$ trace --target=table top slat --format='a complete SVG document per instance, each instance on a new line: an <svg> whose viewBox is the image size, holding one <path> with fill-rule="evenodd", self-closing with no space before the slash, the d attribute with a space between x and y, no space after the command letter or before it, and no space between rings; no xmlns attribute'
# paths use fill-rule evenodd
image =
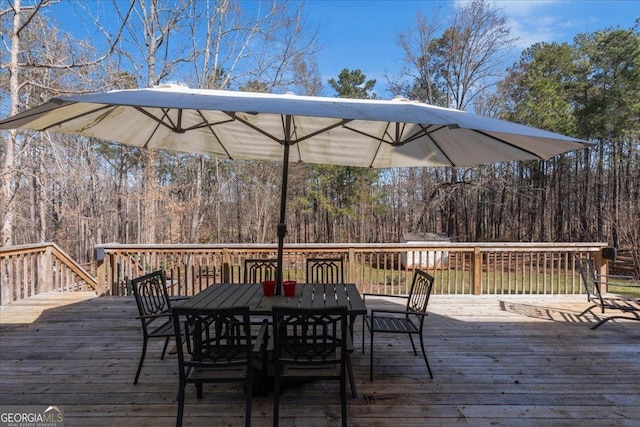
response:
<svg viewBox="0 0 640 427"><path fill-rule="evenodd" d="M249 306L251 314L262 315L269 314L274 306L281 306L307 308L346 306L350 315L366 314L366 307L356 286L352 284L344 285L297 284L295 296L289 297L280 294L269 298L263 295L262 286L258 284L218 284L209 287L180 304L186 307L217 308L240 306Z"/></svg>

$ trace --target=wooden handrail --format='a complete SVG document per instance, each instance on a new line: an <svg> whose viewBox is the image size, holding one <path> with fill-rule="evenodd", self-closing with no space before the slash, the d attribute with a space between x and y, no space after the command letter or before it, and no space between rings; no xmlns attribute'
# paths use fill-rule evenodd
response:
<svg viewBox="0 0 640 427"><path fill-rule="evenodd" d="M581 287L576 283L571 255L575 252L591 256L598 267L606 271L607 263L600 255L606 243L530 243L510 242L488 243L457 243L439 241L414 243L334 244L286 244L285 249L284 268L291 279L304 280L303 263L306 258L339 256L345 260L345 280L357 284L362 290L395 293L407 292L415 263L429 263L431 258L443 257L447 260L440 265L416 267L437 270L437 292L474 294L539 292L548 293L580 292ZM173 245L157 244L131 245L113 243L96 246L98 284L116 296L126 291L126 284L129 279L158 268L165 269L172 278L173 288L178 293L192 294L214 283L235 283L242 280L243 261L247 258L274 258L277 248L275 244L180 244Z"/></svg>
<svg viewBox="0 0 640 427"><path fill-rule="evenodd" d="M98 291L98 284L96 278L92 276L82 267L65 252L57 245L55 243L51 243L50 246L53 253L57 258L63 261L66 266L88 284L94 288L94 290Z"/></svg>
<svg viewBox="0 0 640 427"><path fill-rule="evenodd" d="M419 243L327 244L286 244L284 257L285 277L305 281L304 263L306 259L320 256L344 258L346 281L357 284L362 291L394 294L407 293L415 267L425 269L437 277L435 293L486 294L497 293L579 293L583 291L575 272L572 254L576 252L592 258L598 273L607 274L608 262L601 256L605 243L516 243L512 242L486 243L423 242ZM92 289L99 294L124 295L128 293L128 280L156 269L164 269L167 273L172 294L191 295L215 283L236 283L242 280L243 261L247 258L274 258L277 248L276 244L230 244L208 245L189 244L171 245L163 244L129 245L113 243L95 247L96 273L95 278L53 242L0 248L0 283L2 304L43 292L67 290Z"/></svg>
<svg viewBox="0 0 640 427"><path fill-rule="evenodd" d="M37 244L6 247L0 247L0 282L2 290L0 304L5 304L40 293L53 291L85 289L89 287L97 293L101 294L96 278L91 275L71 257L55 243L46 242Z"/></svg>

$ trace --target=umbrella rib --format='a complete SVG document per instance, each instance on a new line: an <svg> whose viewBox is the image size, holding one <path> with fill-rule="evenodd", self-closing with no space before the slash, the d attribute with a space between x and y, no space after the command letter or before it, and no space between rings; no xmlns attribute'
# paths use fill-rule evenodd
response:
<svg viewBox="0 0 640 427"><path fill-rule="evenodd" d="M267 137L280 144L283 144L283 141L254 125L241 118L234 112L225 111L224 113L248 127Z"/></svg>
<svg viewBox="0 0 640 427"><path fill-rule="evenodd" d="M156 122L160 125L164 126L173 131L177 133L184 133L184 130L179 128L175 126L171 119L168 115L169 110L165 108L161 108L161 111L163 111L163 114L161 118L159 118L154 115L146 110L145 108L136 106L135 109L148 117L152 120ZM169 122L169 123L164 122L165 117Z"/></svg>
<svg viewBox="0 0 640 427"><path fill-rule="evenodd" d="M213 123L207 121L207 120L202 113L201 110L196 110L198 114L199 114L203 121L202 123L188 127L189 128L184 128L185 131L197 130L198 129L204 128L208 128L210 129L215 126L228 123L233 122L233 119L223 120L217 122L213 122Z"/></svg>
<svg viewBox="0 0 640 427"><path fill-rule="evenodd" d="M403 132L399 130L401 124L406 127L406 123L399 122L395 122L396 126L395 138L391 137L388 131L389 126L393 122L387 122L387 126L382 134L387 135L393 140L387 140L382 137L379 137L351 127L344 126L344 128L353 132L370 138L380 142L388 144L394 146L401 146L430 133L424 126L420 126L421 131L414 134L410 136L404 140L399 140Z"/></svg>
<svg viewBox="0 0 640 427"><path fill-rule="evenodd" d="M344 125L352 121L352 119L341 119L340 121L333 124L324 128L320 129L309 134L299 138L295 140L295 143L298 143L310 138L315 137L315 136L328 131L337 127L342 126L347 129L351 129Z"/></svg>
<svg viewBox="0 0 640 427"><path fill-rule="evenodd" d="M385 143L394 146L399 146L404 144L417 136L417 134L410 139L406 141L399 142L402 132L399 131L399 122L396 122L396 130L395 141L388 141L381 137L376 136L353 128L348 126L343 126L344 128L353 132L370 138L378 142L375 152L369 164L369 167L373 167L373 165L383 143ZM384 130L383 135L390 135L388 131L390 126L392 122L387 122Z"/></svg>
<svg viewBox="0 0 640 427"><path fill-rule="evenodd" d="M428 131L426 127L422 126L420 126L424 131L426 136L434 145L447 160L453 168L457 166L447 154L443 148L440 145L431 135L433 133L437 131L446 127L448 127L443 125L431 131Z"/></svg>
<svg viewBox="0 0 640 427"><path fill-rule="evenodd" d="M521 147L507 141L501 138L492 135L480 130L470 129L472 131L502 143L508 146L529 154L541 160L545 160L543 157L534 152Z"/></svg>
<svg viewBox="0 0 640 427"><path fill-rule="evenodd" d="M60 125L64 123L69 122L82 117L107 109L116 107L112 105L103 105L89 111L85 112L71 117L57 122L39 130L46 131L53 127Z"/></svg>
<svg viewBox="0 0 640 427"><path fill-rule="evenodd" d="M378 139L378 144L369 164L370 169L371 168L375 162L376 159L382 145L385 141ZM387 125L385 129L384 134L388 134L388 130L390 125L391 125L391 122L387 122ZM397 125L396 128L396 138L399 138L398 127ZM354 131L356 131L351 128L347 127L344 128Z"/></svg>
<svg viewBox="0 0 640 427"><path fill-rule="evenodd" d="M148 145L151 141L156 133L161 123L161 122L156 121L156 126L149 136L148 138L142 147L146 149Z"/></svg>
<svg viewBox="0 0 640 427"><path fill-rule="evenodd" d="M331 125L315 131L302 137L295 139L289 139L286 141L289 145L293 145L315 136L326 132L337 127L342 126L348 129L350 129L344 125L349 122L353 119L341 119L340 121L335 123ZM279 139L275 136L270 134L262 129L243 119L237 116L235 112L224 112L234 119L237 120L245 125L280 144L284 144L286 142ZM291 116L293 120L296 116ZM286 115L280 115L284 118Z"/></svg>
<svg viewBox="0 0 640 427"><path fill-rule="evenodd" d="M231 122L233 119L223 120L213 123L208 122L200 110L196 110L203 122L186 128L182 128L182 115L183 109L179 109L178 124L175 124L168 114L170 110L166 108L161 108L163 114L160 119L142 107L135 107L136 110L142 113L154 121L177 133L185 133L189 131L200 129L205 127L210 128L214 126Z"/></svg>
<svg viewBox="0 0 640 427"><path fill-rule="evenodd" d="M291 139L291 134L287 141L288 145L296 145L297 152L298 154L298 158L301 159L302 155L300 151L298 143L315 136L326 132L337 127L341 126L347 128L345 124L349 123L353 119L341 119L340 121L328 126L301 137L294 139L296 140ZM287 117L291 117L293 124L293 130L298 129L295 125L295 116L287 115Z"/></svg>
<svg viewBox="0 0 640 427"><path fill-rule="evenodd" d="M348 126L344 126L344 128L358 134L365 136L382 143L386 143L394 146L399 145L403 145L396 142L392 141L388 141L381 137L376 136L356 129ZM385 128L385 134L388 134Z"/></svg>
<svg viewBox="0 0 640 427"><path fill-rule="evenodd" d="M426 136L440 152L447 160L451 166L456 167L456 163L448 156L446 151L436 141L431 135L431 134L436 132L442 129L450 127L446 125L439 126L431 131L427 129L427 127L421 125L420 127L424 132L424 136Z"/></svg>
<svg viewBox="0 0 640 427"><path fill-rule="evenodd" d="M13 123L17 121L22 121L26 119L37 118L42 115L52 113L50 112L78 103L73 101L66 101L56 98L52 98L48 103L40 106L46 106L50 103L56 105L44 111L41 111L37 109L33 109L27 110L19 114L1 120L2 124L2 129L11 129L5 126ZM16 129L20 129L19 125Z"/></svg>
<svg viewBox="0 0 640 427"><path fill-rule="evenodd" d="M220 124L231 122L234 121L231 119L214 123L209 123L203 114L201 110L196 110L202 119L204 124L196 127L201 128L207 127L213 136L217 141L220 145L226 154L229 159L233 159L229 152L218 136L214 129L214 126ZM192 129L194 128L189 128Z"/></svg>

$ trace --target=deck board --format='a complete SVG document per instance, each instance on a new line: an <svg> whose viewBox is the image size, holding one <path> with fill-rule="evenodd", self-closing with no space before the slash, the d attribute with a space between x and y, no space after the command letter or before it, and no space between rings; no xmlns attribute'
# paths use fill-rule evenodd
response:
<svg viewBox="0 0 640 427"><path fill-rule="evenodd" d="M582 296L432 296L425 336L434 379L430 380L422 358L414 356L406 336L381 335L376 339L375 382L368 382L368 340L364 356L361 352L361 319L356 323L353 362L359 397L348 400L349 425L354 426L611 426L640 426L640 322L612 321L593 332L590 328L597 320L597 312L578 316L588 305ZM95 297L89 293L58 293L35 296L0 308L0 404L56 404L64 409L66 426L171 426L175 424L177 377L177 360L173 354L160 361L161 342L152 340L138 386L132 385L142 340L133 299L126 297ZM316 382L289 389L283 394L280 426L331 426L340 424L340 407L336 383ZM206 386L204 398L198 402L193 391L187 394L184 425L243 425L244 396L240 385ZM254 397L252 424L259 427L272 424L272 396ZM392 306L388 300L367 299L369 306Z"/></svg>

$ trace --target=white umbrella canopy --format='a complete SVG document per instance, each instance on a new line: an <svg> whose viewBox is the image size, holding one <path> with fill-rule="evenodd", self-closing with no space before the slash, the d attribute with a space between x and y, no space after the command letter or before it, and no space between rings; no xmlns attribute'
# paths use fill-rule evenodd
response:
<svg viewBox="0 0 640 427"><path fill-rule="evenodd" d="M0 129L26 129L57 132L94 137L133 146L205 154L224 158L283 161L282 197L278 233L278 285L282 280L282 251L285 229L286 184L289 161L379 168L427 166L466 166L507 161L547 159L564 152L587 147L589 143L582 140L510 122L401 99L386 100L365 100L193 89L175 85L147 89L123 90L53 99L41 105L1 121Z"/></svg>
<svg viewBox="0 0 640 427"><path fill-rule="evenodd" d="M90 136L134 146L204 154L235 159L282 160L285 141L292 146L288 161L382 168L410 166L465 166L506 161L534 159L548 159L560 153L585 147L585 141L546 131L505 121L401 99L390 100L364 100L192 89L178 86L125 90L53 99L46 103L0 122L0 129L20 128Z"/></svg>

